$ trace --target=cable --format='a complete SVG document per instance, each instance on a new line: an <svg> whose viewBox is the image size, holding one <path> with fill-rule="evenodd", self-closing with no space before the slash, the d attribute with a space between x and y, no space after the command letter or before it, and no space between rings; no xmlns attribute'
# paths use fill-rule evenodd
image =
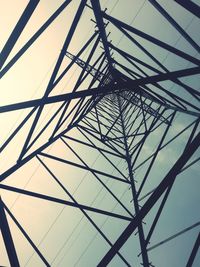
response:
<svg viewBox="0 0 200 267"><path fill-rule="evenodd" d="M79 237L81 233L83 233L84 228L88 225L85 223L74 240L73 241L73 242L69 248L68 248L67 252L61 259L58 263L57 266L60 266L61 263L69 252L72 247L75 243ZM86 249L84 249L77 262L76 260L76 262L74 266L78 263L84 254L85 254L89 247L95 239L97 237L98 233L99 232L96 232L92 239L90 241ZM101 224L100 229L102 229L104 224L105 224L110 217L108 216L107 215L103 223ZM120 198L120 200L122 199L125 194L129 189L130 188L126 188L122 194ZM99 203L101 203L103 199L104 199L107 192L105 192L103 196L100 200ZM116 203L114 207L110 210L113 212L114 210L118 205L118 203ZM112 187L114 184L114 182L111 183L113 184L109 187Z"/></svg>
<svg viewBox="0 0 200 267"><path fill-rule="evenodd" d="M64 206L61 211L56 217L47 231L42 238L37 246L39 247L45 239L50 231L53 227L63 212L66 207L67 206ZM81 179L80 183L77 186L72 193L72 195L74 195L84 180L87 175L88 175L89 171L87 171L83 176ZM35 250L30 257L24 266L28 266L27 265L35 253ZM98 155L96 159L94 161L92 165L93 166L100 155Z"/></svg>
<svg viewBox="0 0 200 267"><path fill-rule="evenodd" d="M95 197L90 204L92 206L95 202L100 194L104 188L103 186L102 186L99 191L96 195ZM59 251L56 255L52 263L53 263L60 253L64 248L69 240L68 238L65 243L63 245ZM79 221L75 227L76 229L73 229L74 232L76 230L80 222ZM106 186L109 180L109 178L107 178L107 180L105 182ZM111 174L113 173L115 169L113 169L113 172L112 170ZM120 161L117 163L120 164L121 160L120 158ZM104 196L108 193L106 192L105 192ZM68 254L69 250L69 248L67 252ZM60 264L60 263L61 262L57 263ZM65 254L64 257L66 256ZM81 219L82 221L82 218Z"/></svg>
<svg viewBox="0 0 200 267"><path fill-rule="evenodd" d="M147 251L150 251L166 243L179 236L200 225L200 221L192 225L191 226L186 228L179 232L171 236L166 239L165 239L162 241L161 241L158 243L148 248L147 247Z"/></svg>
<svg viewBox="0 0 200 267"><path fill-rule="evenodd" d="M133 25L132 24L135 20L143 8L146 3L147 0L144 0L144 1L138 10L136 14L133 18L129 24L129 25ZM116 43L116 47L118 47L120 43L125 36L123 33L117 44Z"/></svg>
<svg viewBox="0 0 200 267"><path fill-rule="evenodd" d="M33 93L31 98L33 97L40 88L42 85L42 84L53 67L54 66L57 59L57 55L56 57L53 61L53 62L50 67L45 74L35 91ZM63 87L61 91L62 92L63 92L67 84L70 82L78 68L78 66L76 66L76 68L73 72L66 83ZM36 134L39 130L39 128L42 124L46 117L48 115L52 108L52 105L51 108L50 108L45 116L38 126L35 132ZM15 122L12 128L10 129L9 133L11 133L11 132L15 126L16 126L17 122L21 116L24 111L25 110L23 110L16 121ZM89 31L85 34L85 39L84 37L83 44L86 39L93 27L91 27ZM83 58L87 52L89 48L89 46L83 54ZM24 188L25 189L28 184L31 181L28 181ZM38 168L37 166L34 174ZM30 178L31 179L33 175L31 175ZM14 204L13 202L12 206L12 208ZM4 142L6 140L5 138ZM15 200L14 202L16 202Z"/></svg>

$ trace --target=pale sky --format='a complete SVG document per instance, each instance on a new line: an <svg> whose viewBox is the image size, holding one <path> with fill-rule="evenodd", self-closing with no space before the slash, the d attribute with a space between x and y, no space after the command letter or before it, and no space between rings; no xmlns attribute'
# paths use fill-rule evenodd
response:
<svg viewBox="0 0 200 267"><path fill-rule="evenodd" d="M59 267L73 266L90 267L95 266L109 249L109 245L100 237L78 209L26 196L0 189L1 197L11 211L52 266ZM0 80L1 95L0 106L38 98L43 96L60 51L80 2L79 0L73 0L50 26ZM199 175L200 169L197 163L177 177L174 187L151 240L152 245L199 221L199 192L200 184ZM155 9L147 0L100 0L102 9L108 8L107 13L195 57L200 58L197 52L180 35ZM91 173L50 159L44 161L79 203L127 215L124 211L106 191ZM4 180L2 184L12 186L63 199L69 200L66 194L50 176L37 159L33 159ZM185 265L199 230L198 226L189 232L149 252L149 258L155 266L164 267L172 266L181 267ZM173 143L162 150L144 188L143 195L153 189L162 179L181 154L190 132L191 128ZM35 11L9 56L5 66L19 50L60 5L64 1L41 0ZM12 1L0 1L0 48L1 50L28 2L24 0ZM200 21L173 1L158 1L188 33L200 45L199 31ZM0 155L0 168L1 174L15 164L33 120L33 115ZM34 267L39 267L44 265L9 217L9 222L21 266ZM93 33L95 24L90 20L94 18L92 11L86 7L68 50L75 55ZM136 36L137 39L171 71L193 66L195 65L174 55ZM96 151L69 140L72 146L92 168L98 169L120 177L119 173ZM128 222L113 218L88 212L97 224L105 233L113 243L128 224ZM31 109L0 113L1 132L0 139L1 145L28 114ZM106 30L111 32L109 39L114 44L143 61L156 67L152 61L125 37L110 23ZM55 95L71 92L81 70L76 64L50 94ZM137 238L133 234L121 250L134 267L140 266L141 258L136 257L140 252ZM126 184L121 184L100 176L131 211L131 193ZM44 151L61 158L80 163L76 156L65 146L60 139ZM189 115L177 114L175 122L171 127L165 141L169 140L196 118ZM144 146L142 155L138 163L151 155L165 127L163 126L154 132ZM33 135L33 139L43 126L63 103L49 105L44 109ZM33 151L46 142L50 136L57 120L55 120L36 143L29 153ZM195 101L178 86L169 81L160 83L172 89L175 94L183 96L189 101ZM10 266L8 260L1 235L0 236L0 265ZM199 75L180 79L199 91ZM113 155L110 159L126 174L126 163ZM145 234L149 228L148 222L152 222L158 204L154 208L145 219ZM136 179L141 180L148 166L145 165L135 171ZM85 140L77 129L71 129L69 136ZM124 266L120 258L116 256L109 266ZM114 52L114 58L129 67L131 66L119 55ZM94 62L103 50L99 46L91 61ZM71 60L64 58L59 74ZM198 267L200 262L200 253L198 253L194 266ZM80 89L86 89L91 79L82 84ZM81 56L84 61L88 57L89 50ZM71 110L78 100L72 100L69 110ZM192 159L198 158L200 154L198 149ZM150 76L154 73L143 68ZM67 128L67 122L61 129Z"/></svg>

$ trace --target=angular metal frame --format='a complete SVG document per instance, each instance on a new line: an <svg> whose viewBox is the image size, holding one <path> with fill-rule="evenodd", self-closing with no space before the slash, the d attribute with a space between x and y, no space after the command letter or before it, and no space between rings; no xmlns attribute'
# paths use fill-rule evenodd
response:
<svg viewBox="0 0 200 267"><path fill-rule="evenodd" d="M195 103L200 103L200 92L180 80L179 78L200 74L200 60L182 51L107 14L106 11L102 11L99 0L91 0L90 7L85 0L81 1L56 63L43 97L38 99L1 106L0 114L23 109L31 108L27 115L0 147L0 153L5 149L29 120L33 118L33 122L22 147L16 163L1 174L0 181L1 182L35 157L48 173L71 200L69 201L10 186L0 183L0 189L73 207L79 209L95 229L108 244L110 249L98 264L98 266L107 266L117 254L126 266L132 266L120 250L132 234L137 230L136 237L139 241L142 265L146 267L152 266L148 251L194 228L190 227L154 246L149 247L150 240L175 181L177 176L197 162L200 158L192 159L193 155L200 146L199 122L200 118L200 106ZM45 158L88 171L101 185L123 210L125 215L79 203L45 162ZM70 3L72 1L65 1L17 53L7 64L6 61L21 34L40 1L30 1L3 48L0 57L0 78L4 76L17 61ZM158 185L144 196L143 188L155 163L159 156L159 152L189 129L190 133L181 155ZM4 202L0 199L0 227L11 267L20 266L12 236L7 219L6 212L10 216L45 265L51 266L46 256L44 256L14 215ZM68 49L84 9L88 7L93 11L96 25L96 29L94 33L76 55L71 54ZM136 35L195 65L193 67L172 71L168 69L132 36ZM108 39L106 28L108 22L122 32L124 36L154 61L157 67L152 66L114 45ZM88 211L130 222L124 230L115 242L109 239L88 213ZM87 163L69 143L70 140L98 152L114 169L120 175L111 174L94 168ZM82 69L73 89L69 93L53 96L49 95L75 63ZM156 9L185 39L196 51L200 51L199 45L192 38L156 0L148 0ZM132 211L127 207L115 193L103 180L102 176L112 180L116 183L125 184L130 187L132 194ZM81 164L52 155L43 151L58 140L71 151ZM186 114L192 117L193 121L179 133L166 142L165 140L170 128L173 124L177 113ZM142 154L146 142L156 129L161 127L164 129L154 152L140 163L138 159ZM52 117L45 124L37 135L33 138L37 125L45 106L59 102L59 107ZM162 81L170 81L177 85L191 96L191 102L162 85ZM43 145L30 152L39 138L48 128L52 121L56 122L52 133ZM161 202L146 235L144 230L143 220L161 198ZM190 1L174 1L199 18L199 7ZM135 171L145 163L149 164L139 186L136 185ZM186 266L192 266L199 247L200 236L198 236ZM110 155L122 160L126 163L127 169L126 175L109 157ZM129 63L129 67L113 58L111 50L120 55ZM72 62L58 75L62 62L67 56ZM71 129L76 129L83 136L85 141L69 135ZM99 47L101 41L103 45L103 53L92 63L93 57ZM93 44L86 60L81 59L81 55L92 42ZM92 79L88 87L83 90L79 90L83 82L90 77ZM73 100L78 100L71 110L70 105ZM144 68L153 72L153 75L148 75ZM141 207L141 200L148 197L146 201ZM105 147L100 147L100 143Z"/></svg>

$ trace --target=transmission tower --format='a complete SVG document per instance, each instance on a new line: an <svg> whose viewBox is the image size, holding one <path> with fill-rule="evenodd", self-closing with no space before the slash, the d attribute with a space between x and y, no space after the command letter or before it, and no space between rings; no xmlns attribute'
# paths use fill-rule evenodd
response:
<svg viewBox="0 0 200 267"><path fill-rule="evenodd" d="M191 1L133 1L119 1L111 1L112 9L106 7L107 1L91 0L63 1L39 27L19 48L15 48L42 5L42 0L30 0L15 24L2 48L0 56L0 75L3 87L19 66L22 80L26 78L23 72L30 67L24 64L20 70L20 62L31 50L38 41L61 16L65 18L74 11L73 16L68 24L68 31L48 77L48 81L42 90L43 95L37 98L33 96L25 101L9 102L0 106L1 118L5 118L2 130L6 137L1 139L0 149L2 161L0 187L1 191L0 208L0 227L1 231L0 256L0 265L13 267L24 266L156 266L200 266L199 247L200 243L199 224L199 186L200 104L199 79L200 75L199 40L195 31L190 29L190 25L200 26L200 9L199 4ZM156 14L160 20L162 32L169 28L177 39L172 41L147 32L137 25L136 20L139 16L143 20L150 21L152 14ZM83 45L79 41L80 32L85 28L85 16L93 31ZM135 9L135 14L128 24L121 8ZM9 129L9 117L16 123ZM144 9L149 12L149 19L143 16ZM187 18L188 24L182 23L182 19ZM71 81L73 70L76 77ZM62 91L60 84L65 86Z"/></svg>

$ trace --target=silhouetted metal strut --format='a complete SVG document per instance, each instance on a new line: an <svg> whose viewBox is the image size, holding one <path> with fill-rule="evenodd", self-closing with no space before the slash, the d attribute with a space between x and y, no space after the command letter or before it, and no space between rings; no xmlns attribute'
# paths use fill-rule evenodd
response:
<svg viewBox="0 0 200 267"><path fill-rule="evenodd" d="M195 50L196 56L181 49L135 27L132 22L130 25L101 9L101 0L80 0L72 22L42 96L36 99L29 99L18 103L4 104L0 106L1 116L17 111L26 110L26 114L0 144L0 153L4 153L17 139L18 133L25 129L22 143L19 147L16 158L0 175L0 191L20 195L36 200L57 204L77 210L86 218L89 225L108 247L105 255L100 255L101 259L97 266L107 266L114 258L126 266L136 266L131 257L135 250L131 247L131 255L120 250L135 232L134 240L138 244L136 256L144 267L152 267L150 251L193 228L199 226L199 222L152 246L148 246L173 188L177 177L199 161L200 157L195 154L200 146L200 91L189 81L200 76L199 44L188 29L184 29L159 1L148 0L158 14L183 37L185 42ZM12 52L37 8L40 1L30 0L4 45L0 55L0 74L1 80L43 33L65 9L73 1L65 0L13 56ZM47 266L52 266L62 249L56 249L53 261L50 257L41 252L40 248L30 236L7 203L0 199L0 227L9 262L11 267L21 266L20 260L11 229L7 219L7 214L18 228L40 260ZM35 160L44 171L65 195L67 199L37 192L8 184L3 182L28 164ZM87 174L101 187L96 196L89 204L80 201L67 184L68 176L64 179L53 170L58 163L65 171L66 166L85 173L84 180ZM95 25L94 32L77 52L70 53L74 35L86 8L90 7ZM185 60L188 64L180 68L171 67L151 52L151 46L165 51L176 58ZM170 167L160 173L159 159L169 146L176 151L175 143L178 139L176 162L170 163ZM138 52L133 54L129 49L109 40L111 35L106 33L108 29L119 31ZM76 64L80 71L74 82L66 85L62 93L57 93L56 89ZM195 16L199 17L199 6L191 1L174 1L177 8L181 6ZM104 224L110 221L110 230L114 219L118 221L122 227L114 238L105 231ZM199 248L200 236L198 235L186 266L192 266ZM99 204L94 202L102 192L111 199L105 208L102 204L104 199ZM92 164L89 160L90 151L98 156ZM48 111L48 107L55 107L55 111L48 118ZM179 117L183 118L183 126L181 130L172 128L180 126ZM57 144L59 148L57 154L49 150ZM95 216L105 217L103 224L99 223ZM88 245L75 263L76 265L89 246ZM157 176L151 184L151 175L155 177L155 168ZM66 56L72 61L65 65ZM80 221L73 229L71 235L75 230ZM80 151L74 144L80 145ZM143 40L151 45L143 44ZM150 221L148 215L152 211ZM123 194L118 193L122 188ZM81 187L81 181L77 188ZM115 204L112 208L112 200ZM144 220L148 225L147 229ZM90 188L90 183L86 186Z"/></svg>

